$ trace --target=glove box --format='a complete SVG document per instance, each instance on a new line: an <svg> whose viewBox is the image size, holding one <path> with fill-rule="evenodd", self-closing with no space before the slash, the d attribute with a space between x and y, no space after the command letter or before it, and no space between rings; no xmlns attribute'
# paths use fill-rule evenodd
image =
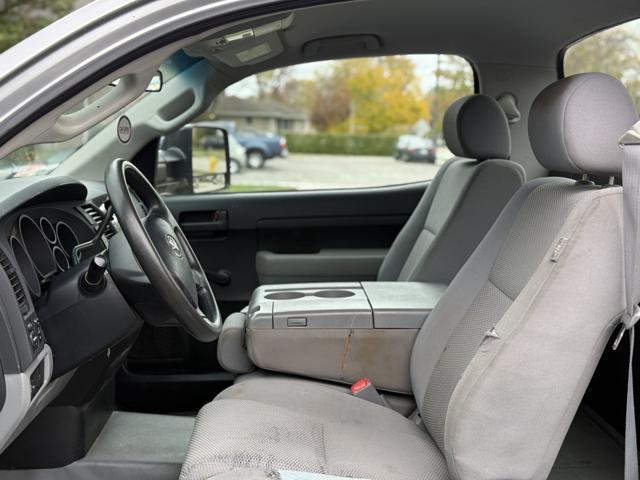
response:
<svg viewBox="0 0 640 480"><path fill-rule="evenodd" d="M251 359L259 368L346 383L350 383L367 376L378 389L409 393L411 389L409 370L409 361L414 340L420 328L447 287L442 284L407 282L346 282L311 284L269 285L258 288L254 293L248 309L246 327L246 346Z"/></svg>

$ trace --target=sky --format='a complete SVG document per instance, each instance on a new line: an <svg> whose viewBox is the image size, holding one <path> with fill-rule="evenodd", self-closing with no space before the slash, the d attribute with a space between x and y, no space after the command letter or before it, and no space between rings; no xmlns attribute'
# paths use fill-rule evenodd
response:
<svg viewBox="0 0 640 480"><path fill-rule="evenodd" d="M434 73L436 69L437 55L431 54L425 54L423 55L406 55L414 62L416 74L421 80L421 86L424 93L433 87L435 79ZM257 96L257 87L255 77L251 76L227 88L226 91L227 95L245 98ZM321 70L326 70L331 61L317 62L302 64L291 67L294 78L301 79L309 79L314 77L316 71Z"/></svg>

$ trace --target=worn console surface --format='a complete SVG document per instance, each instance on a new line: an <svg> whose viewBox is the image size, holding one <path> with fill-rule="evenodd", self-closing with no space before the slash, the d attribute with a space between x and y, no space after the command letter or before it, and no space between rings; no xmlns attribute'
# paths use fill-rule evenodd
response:
<svg viewBox="0 0 640 480"><path fill-rule="evenodd" d="M249 356L259 368L348 383L365 376L371 379L378 388L401 392L410 392L409 362L412 346L418 331L445 290L447 285L410 282L355 282L349 283L297 284L262 286L255 291L248 309L246 325L246 343Z"/></svg>

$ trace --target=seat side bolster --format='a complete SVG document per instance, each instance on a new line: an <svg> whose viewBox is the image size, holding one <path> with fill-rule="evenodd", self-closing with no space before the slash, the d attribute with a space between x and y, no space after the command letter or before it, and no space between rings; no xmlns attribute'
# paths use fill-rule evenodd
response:
<svg viewBox="0 0 640 480"><path fill-rule="evenodd" d="M541 178L529 182L520 189L509 202L485 237L454 279L421 329L414 344L411 356L411 379L413 391L418 405L422 404L426 389L433 370L449 337L456 326L456 322L445 319L462 319L476 296L489 277L492 266L508 234L516 216L529 195L538 187L547 183L557 181L557 179Z"/></svg>
<svg viewBox="0 0 640 480"><path fill-rule="evenodd" d="M522 166L510 160L493 159L481 162L475 168L461 194L452 205L446 221L434 237L425 251L420 254L419 258L412 267L408 277L401 280L444 283L449 284L489 230L508 202L525 182L525 173Z"/></svg>
<svg viewBox="0 0 640 480"><path fill-rule="evenodd" d="M416 241L419 234L424 227L426 219L434 198L444 174L451 165L456 162L462 159L455 157L450 159L441 166L435 177L428 186L415 209L394 241L383 261L378 272L378 281L396 281Z"/></svg>

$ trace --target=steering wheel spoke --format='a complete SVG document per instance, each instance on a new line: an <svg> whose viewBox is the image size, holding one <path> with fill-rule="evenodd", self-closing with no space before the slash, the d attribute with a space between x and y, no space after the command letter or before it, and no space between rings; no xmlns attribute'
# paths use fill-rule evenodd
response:
<svg viewBox="0 0 640 480"><path fill-rule="evenodd" d="M202 273L200 269L194 268L192 270L193 277L197 288L207 288L208 284L208 281L205 274Z"/></svg>

